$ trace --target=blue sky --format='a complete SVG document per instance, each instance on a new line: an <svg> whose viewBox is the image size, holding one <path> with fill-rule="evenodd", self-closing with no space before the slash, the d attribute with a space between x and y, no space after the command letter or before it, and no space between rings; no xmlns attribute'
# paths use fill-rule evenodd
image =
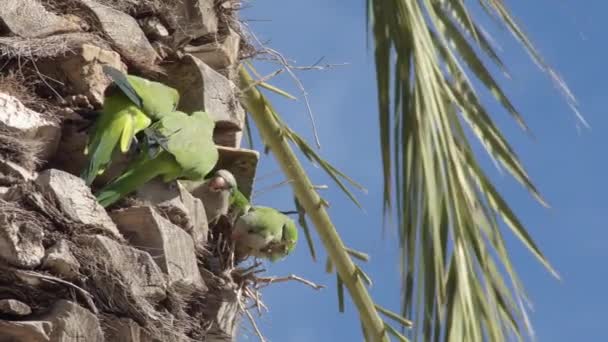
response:
<svg viewBox="0 0 608 342"><path fill-rule="evenodd" d="M601 103L607 93L605 62L608 58L608 49L603 47L608 23L595 14L608 11L608 2L587 1L584 6L544 0L532 2L510 2L514 13L548 61L560 72L577 96L583 113L591 126L591 130L579 129L575 117L546 76L541 73L508 33L486 19L482 22L503 49L505 59L513 78L502 83L533 131L536 139L531 139L519 129L503 110L491 102L489 107L552 208L543 209L512 179L489 167L489 173L563 278L561 282L556 281L520 246L511 239L513 257L534 304L531 316L539 341L568 341L579 338L589 341L607 341L608 332L604 327L608 297L605 293L608 281L608 249L604 247L608 236L606 229L608 183L605 179L608 170L606 106ZM358 196L365 208L365 213L359 210L333 185L322 194L331 204L329 212L348 246L371 253L372 261L364 267L376 282L370 291L377 302L394 310L399 311L399 274L394 230L382 235L381 204L381 178L373 54L367 49L365 39L365 1L319 0L284 2L266 0L252 2L242 13L260 39L301 65L312 64L322 57L326 63L349 63L349 65L324 71L307 71L299 74L308 92L318 125L323 156L365 185L370 192ZM294 255L268 267L269 274L282 275L294 273L329 287L319 293L296 283L278 284L263 292L264 300L271 310L258 320L263 333L271 342L362 340L355 308L348 302L345 314L338 314L334 276L324 273L324 252L317 263L312 262L303 240ZM310 126L303 103L272 98L283 118L306 137L312 139ZM257 203L289 210L293 209L291 190L287 187L263 192L255 198ZM260 190L282 180L272 156L262 156L256 187ZM287 76L280 76L273 83L295 94L299 91ZM332 184L319 169L307 167L316 184ZM246 326L241 330L239 341L256 341L255 334ZM260 70L271 72L273 68L267 67Z"/></svg>

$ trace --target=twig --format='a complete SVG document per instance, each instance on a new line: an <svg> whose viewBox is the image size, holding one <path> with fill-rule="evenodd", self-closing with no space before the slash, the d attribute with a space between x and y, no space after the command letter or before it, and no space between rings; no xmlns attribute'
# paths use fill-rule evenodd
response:
<svg viewBox="0 0 608 342"><path fill-rule="evenodd" d="M317 129L316 124L312 110L309 99L308 94L299 78L296 76L287 60L277 51L273 49L267 48L266 50L277 58L283 65L288 73L292 78L300 90L304 98L306 106L313 129L313 133L317 147L317 149L321 147Z"/></svg>
<svg viewBox="0 0 608 342"><path fill-rule="evenodd" d="M266 187L257 191L255 191L251 197L255 197L268 192L269 191L279 188L292 182L292 180L285 180L280 182Z"/></svg>
<svg viewBox="0 0 608 342"><path fill-rule="evenodd" d="M305 101L306 106L313 130L314 137L317 148L320 148L320 142L313 113L311 107L309 99L308 94L302 83L293 71L291 66L288 62L284 56L277 51L273 49L265 47L260 41L255 34L252 34L253 39L262 47L265 52L271 55L278 61L282 64L284 68L288 73L294 81L302 94Z"/></svg>
<svg viewBox="0 0 608 342"><path fill-rule="evenodd" d="M320 290L326 287L324 285L320 285L308 280L293 274L282 277L257 277L256 280L259 283L265 283L264 287L273 283L277 283L291 281L295 281L300 282L311 287L316 290Z"/></svg>
<svg viewBox="0 0 608 342"><path fill-rule="evenodd" d="M234 268L235 264L235 249L236 251L235 242L233 241L231 241L229 245L228 245L230 249L229 258L229 266L230 268Z"/></svg>
<svg viewBox="0 0 608 342"><path fill-rule="evenodd" d="M259 338L261 342L266 342L266 340L262 334L255 321L255 320L249 311L245 309L240 301L239 302L239 306L242 311L245 312L245 313L249 319L252 326L254 330Z"/></svg>
<svg viewBox="0 0 608 342"><path fill-rule="evenodd" d="M262 316L262 309L269 311L267 306L264 304L260 298L259 291L253 289L248 287L246 287L243 289L246 296L254 301L253 306L251 306L256 308L258 312L258 315Z"/></svg>
<svg viewBox="0 0 608 342"><path fill-rule="evenodd" d="M330 64L318 65L302 66L298 66L290 65L290 69L291 68L295 70L323 70L334 67L337 67L350 65L350 63L341 63L337 64Z"/></svg>
<svg viewBox="0 0 608 342"><path fill-rule="evenodd" d="M259 291L256 290L252 292L254 292L256 300L256 304L258 305L258 312L261 316L262 312L261 311L262 308L266 310L267 311L269 311L268 307L266 306L260 298L260 294Z"/></svg>
<svg viewBox="0 0 608 342"><path fill-rule="evenodd" d="M262 77L254 82L254 83L243 89L242 91L246 91L254 87L258 86L267 81L280 74L285 70L283 69L279 69L270 74L266 76Z"/></svg>
<svg viewBox="0 0 608 342"><path fill-rule="evenodd" d="M92 299L94 297L90 293L74 284L53 276L46 275L31 271L18 270L14 269L18 275L20 273L24 275L42 279L51 282L59 283L60 284L65 285L74 289L82 295L86 303L89 308L94 314L98 314L99 312L94 303Z"/></svg>
<svg viewBox="0 0 608 342"><path fill-rule="evenodd" d="M303 71L312 70L323 70L335 67L338 67L350 65L350 63L344 63L326 64L320 65L320 62L326 57L321 57L318 61L311 65L304 66L300 66L291 64L287 64L291 69L296 70L305 70ZM277 63L277 59L273 57L266 57L260 56L256 58L258 60ZM280 61L279 64L283 64ZM265 52L267 51L262 51Z"/></svg>
<svg viewBox="0 0 608 342"><path fill-rule="evenodd" d="M291 68L297 70L323 70L328 69L334 67L345 66L350 64L348 63L332 64L328 64L320 65L320 62L326 57L321 57L318 61L313 64L309 66L298 66L290 65Z"/></svg>
<svg viewBox="0 0 608 342"><path fill-rule="evenodd" d="M264 272L265 272L265 269L256 269L263 264L259 261L255 261L254 264L244 269L235 269L236 272L238 276L242 278L246 278L253 274Z"/></svg>
<svg viewBox="0 0 608 342"><path fill-rule="evenodd" d="M277 169L273 171L270 171L261 175L256 175L255 180L255 182L258 182L267 178L277 175L282 175L282 171L281 169Z"/></svg>
<svg viewBox="0 0 608 342"><path fill-rule="evenodd" d="M42 82L48 87L61 103L62 99L63 101L63 99L59 93L46 81L44 76L39 70L36 63L32 58L31 61L35 69L37 74ZM51 78L49 79L56 81L56 80L53 79ZM62 83L58 81L57 81L58 83Z"/></svg>

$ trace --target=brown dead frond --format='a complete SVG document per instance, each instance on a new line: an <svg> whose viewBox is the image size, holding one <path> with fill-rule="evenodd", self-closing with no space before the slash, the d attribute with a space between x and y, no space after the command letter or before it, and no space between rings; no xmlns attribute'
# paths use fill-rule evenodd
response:
<svg viewBox="0 0 608 342"><path fill-rule="evenodd" d="M216 13L218 13L218 17L220 24L220 28L224 29L229 28L231 29L240 36L239 55L239 60L250 58L257 53L255 46L250 42L253 41L251 32L248 28L241 20L238 14L240 9L243 8L243 1L237 0L228 0L224 1L216 1Z"/></svg>
<svg viewBox="0 0 608 342"><path fill-rule="evenodd" d="M73 289L55 283L45 282L33 283L17 275L14 268L3 263L0 263L0 299L16 299L30 306L34 314L41 313L47 310L54 303L60 299L64 299L79 302Z"/></svg>
<svg viewBox="0 0 608 342"><path fill-rule="evenodd" d="M57 82L40 73L38 69L37 62L33 58L27 57L18 57L13 59L0 56L0 63L2 66L0 69L0 93L4 93L16 98L26 107L39 113L44 117L55 122L59 122L60 107L56 104L56 100L49 99L48 96L43 96L39 90L46 88L57 88ZM1 63L4 57L5 63Z"/></svg>
<svg viewBox="0 0 608 342"><path fill-rule="evenodd" d="M27 107L33 110L39 111L45 108L46 101L36 96L35 91L32 86L34 80L15 70L6 70L6 72L1 72L4 70L0 70L0 93L4 93L16 98Z"/></svg>
<svg viewBox="0 0 608 342"><path fill-rule="evenodd" d="M101 48L109 49L109 45L97 35L86 33L66 33L43 38L0 37L0 87L23 102L27 107L40 113L47 118L57 122L61 120L60 107L63 103L63 96L65 92L65 85L51 76L63 72L60 70L56 71L57 65L61 59L74 54L84 43L95 45Z"/></svg>
<svg viewBox="0 0 608 342"><path fill-rule="evenodd" d="M40 162L38 156L41 150L41 142L32 139L26 138L15 132L0 126L0 158L10 161L19 165L28 170L34 170Z"/></svg>
<svg viewBox="0 0 608 342"><path fill-rule="evenodd" d="M8 269L8 271L12 271L18 277L25 280L26 282L30 282L34 281L47 282L53 284L65 286L74 291L79 295L81 300L85 303L88 309L95 314L98 314L99 312L95 305L93 301L93 297L90 293L76 285L72 283L51 275L44 274L44 273L26 270L14 269Z"/></svg>
<svg viewBox="0 0 608 342"><path fill-rule="evenodd" d="M109 48L109 45L96 35L89 33L79 33L68 33L55 35L43 38L0 37L0 60L9 58L12 59L32 59L37 60L41 58L54 58L64 56L69 53L73 53L84 43L92 44L104 48Z"/></svg>
<svg viewBox="0 0 608 342"><path fill-rule="evenodd" d="M180 0L96 0L97 3L119 11L124 12L136 18L145 16L156 13L165 8L171 3L174 3ZM40 0L46 8L51 11L60 14L72 14L80 8L79 0Z"/></svg>
<svg viewBox="0 0 608 342"><path fill-rule="evenodd" d="M161 340L176 338L187 338L184 329L175 325L175 317L170 310L159 303L150 302L145 298L131 292L130 279L120 272L105 258L100 255L96 249L88 247L77 237L76 242L71 251L82 266L80 272L84 275L83 282L83 288L92 294L95 299L95 304L101 311L131 318L147 331L152 337ZM175 296L170 296L172 305L180 305Z"/></svg>

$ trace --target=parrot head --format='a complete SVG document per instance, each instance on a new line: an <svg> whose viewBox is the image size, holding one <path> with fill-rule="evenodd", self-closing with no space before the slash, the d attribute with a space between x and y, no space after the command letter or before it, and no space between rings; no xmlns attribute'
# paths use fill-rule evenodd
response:
<svg viewBox="0 0 608 342"><path fill-rule="evenodd" d="M227 190L231 192L237 189L237 185L236 180L232 173L223 169L221 169L216 171L212 179L208 182L209 189L213 192L218 192Z"/></svg>
<svg viewBox="0 0 608 342"><path fill-rule="evenodd" d="M293 220L288 219L286 223L283 227L283 235L282 239L286 247L285 251L285 255L289 254L294 250L297 243L298 235L298 231L296 226Z"/></svg>
<svg viewBox="0 0 608 342"><path fill-rule="evenodd" d="M264 257L268 259L273 262L275 262L286 257L288 255L295 249L297 242L298 235L297 228L294 222L289 218L285 223L282 228L282 236L280 242L276 242L272 241L263 249L258 253L258 257Z"/></svg>

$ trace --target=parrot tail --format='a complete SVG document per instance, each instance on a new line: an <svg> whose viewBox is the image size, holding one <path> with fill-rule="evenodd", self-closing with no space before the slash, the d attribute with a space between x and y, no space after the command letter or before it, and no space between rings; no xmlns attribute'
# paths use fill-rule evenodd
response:
<svg viewBox="0 0 608 342"><path fill-rule="evenodd" d="M103 172L104 168L110 163L114 149L123 135L132 133L133 119L128 115L122 115L115 119L114 119L110 126L102 132L98 141L92 141L87 150L90 155L89 161L87 167L81 172L81 178L84 179L87 185L91 185L96 177Z"/></svg>
<svg viewBox="0 0 608 342"><path fill-rule="evenodd" d="M86 151L91 153L88 164L82 172L80 177L85 180L86 185L91 185L100 172L107 165L111 159L112 153L121 133L119 132L110 132L105 133L100 140L100 143L91 150Z"/></svg>
<svg viewBox="0 0 608 342"><path fill-rule="evenodd" d="M160 153L156 158L150 160L140 161L135 161L129 169L125 173L103 188L96 196L97 200L103 207L107 207L134 191L157 176L165 174L178 172L177 168L181 168L176 163L172 155L166 152Z"/></svg>

